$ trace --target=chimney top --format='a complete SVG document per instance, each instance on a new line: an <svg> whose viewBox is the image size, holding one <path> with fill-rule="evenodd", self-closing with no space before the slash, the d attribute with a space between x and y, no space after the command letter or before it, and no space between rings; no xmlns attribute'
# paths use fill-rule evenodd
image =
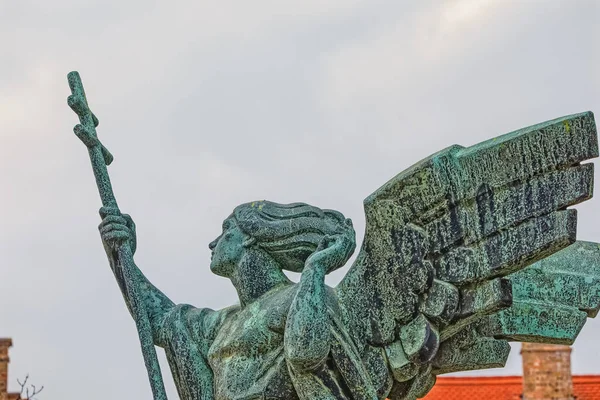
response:
<svg viewBox="0 0 600 400"><path fill-rule="evenodd" d="M12 340L9 338L0 338L0 362L6 362L6 364L9 360L8 354L8 350L12 345Z"/></svg>
<svg viewBox="0 0 600 400"><path fill-rule="evenodd" d="M571 353L572 350L570 346L564 345L549 344L537 343L533 343L523 342L521 349L521 354L525 352L543 352L547 351L552 352L566 352Z"/></svg>
<svg viewBox="0 0 600 400"><path fill-rule="evenodd" d="M532 343L523 343L521 352L523 361L523 400L545 400L549 399L560 400L570 400L574 399L570 360L571 354L571 350L570 346Z"/></svg>

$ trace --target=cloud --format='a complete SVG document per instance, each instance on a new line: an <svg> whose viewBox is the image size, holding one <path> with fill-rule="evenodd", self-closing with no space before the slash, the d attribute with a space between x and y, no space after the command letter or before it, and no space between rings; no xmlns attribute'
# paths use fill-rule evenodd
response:
<svg viewBox="0 0 600 400"><path fill-rule="evenodd" d="M504 2L500 8L497 1L483 1L462 0L446 2L441 5L425 7L394 19L374 30L367 36L356 41L330 55L326 61L329 72L325 79L325 86L329 93L324 100L327 106L342 107L348 102L353 102L360 98L369 102L369 96L395 96L399 90L405 91L406 87L416 89L425 82L420 79L439 79L447 64L463 57L463 53L468 52L471 45L475 47L489 36L489 31L482 32L478 30L491 19L499 17L495 13L504 11L511 6L511 2Z"/></svg>

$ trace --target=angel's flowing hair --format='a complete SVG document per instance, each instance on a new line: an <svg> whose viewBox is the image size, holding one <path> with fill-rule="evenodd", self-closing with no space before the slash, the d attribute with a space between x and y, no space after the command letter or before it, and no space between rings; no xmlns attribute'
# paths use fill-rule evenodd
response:
<svg viewBox="0 0 600 400"><path fill-rule="evenodd" d="M347 235L355 243L355 235L350 221L345 218L342 213L332 210L325 210L303 203L282 204L266 201L257 201L240 205L234 209L233 216L239 228L246 234L256 240L257 245L277 261L283 269L299 273L303 270L306 259L314 252L321 241L327 235Z"/></svg>

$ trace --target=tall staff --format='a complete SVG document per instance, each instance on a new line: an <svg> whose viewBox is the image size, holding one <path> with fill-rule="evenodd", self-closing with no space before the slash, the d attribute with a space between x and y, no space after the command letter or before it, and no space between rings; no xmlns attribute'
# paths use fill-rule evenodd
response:
<svg viewBox="0 0 600 400"><path fill-rule="evenodd" d="M113 160L113 156L100 142L97 137L96 128L98 124L98 120L89 108L82 83L78 72L74 71L68 74L68 82L72 93L67 102L73 111L78 115L80 123L74 127L75 134L87 146L92 167L103 207L118 210L118 206L113 192L107 167ZM125 243L117 249L123 275L124 285L131 304L131 309L138 332L144 360L149 378L154 400L167 400L165 389L159 364L153 342L150 323L144 305L133 276L135 266L133 260L133 253L129 244Z"/></svg>

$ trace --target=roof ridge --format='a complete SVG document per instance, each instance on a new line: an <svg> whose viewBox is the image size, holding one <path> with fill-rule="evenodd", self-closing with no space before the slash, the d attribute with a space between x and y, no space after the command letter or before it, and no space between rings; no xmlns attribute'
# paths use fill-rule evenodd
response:
<svg viewBox="0 0 600 400"><path fill-rule="evenodd" d="M448 386L474 384L472 385L478 384L476 385L482 384L489 385L494 383L499 384L515 383L522 384L522 376L483 376L479 377L473 376L468 377L439 377L436 381L436 385L446 385Z"/></svg>

